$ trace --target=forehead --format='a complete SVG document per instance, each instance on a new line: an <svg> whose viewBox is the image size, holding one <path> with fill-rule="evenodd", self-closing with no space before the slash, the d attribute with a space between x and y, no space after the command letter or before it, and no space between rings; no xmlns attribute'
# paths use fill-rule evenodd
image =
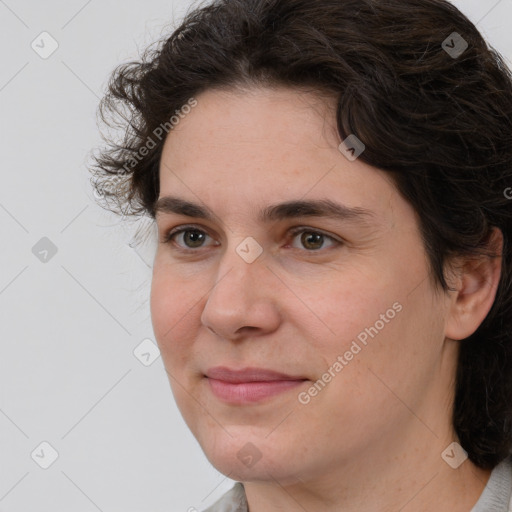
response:
<svg viewBox="0 0 512 512"><path fill-rule="evenodd" d="M366 164L359 159L352 162L345 158L338 148L340 142L335 119L335 100L298 90L282 88L278 89L224 90L210 90L198 95L196 107L181 119L166 138L160 165L160 196L172 195L196 203L201 202L225 210L228 205L237 206L239 211L257 203L261 209L266 205L287 200L332 198L348 207L371 210L379 214L388 209L390 197L397 194L390 177L385 173Z"/></svg>
<svg viewBox="0 0 512 512"><path fill-rule="evenodd" d="M301 90L282 88L272 89L262 88L244 90L208 90L197 97L197 106L180 120L167 137L163 151L164 161L177 159L181 163L194 161L198 165L217 169L222 166L231 168L237 165L240 170L245 169L255 170L256 164L269 164L275 172L285 170L304 159L305 154L315 159L320 151L330 151L338 146L334 116L335 102ZM202 161L212 155L216 160Z"/></svg>

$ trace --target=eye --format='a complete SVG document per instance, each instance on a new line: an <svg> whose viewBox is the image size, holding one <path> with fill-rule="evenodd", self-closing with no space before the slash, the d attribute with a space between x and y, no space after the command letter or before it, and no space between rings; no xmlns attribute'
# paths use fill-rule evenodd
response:
<svg viewBox="0 0 512 512"><path fill-rule="evenodd" d="M294 239L300 234L300 244L310 252L319 250L325 248L324 245L325 241L328 240L332 242L332 246L334 246L341 243L341 242L326 234L322 232L311 229L301 227L301 228L292 229L291 233Z"/></svg>
<svg viewBox="0 0 512 512"><path fill-rule="evenodd" d="M171 243L178 247L179 250L185 251L194 251L194 249L199 249L206 246L205 243L207 239L212 237L202 230L194 226L181 226L171 230L163 236L162 243ZM297 240L300 234L299 242L302 247L292 244L293 248L303 248L310 252L318 251L325 248L326 241L330 241L330 247L342 244L341 240L336 240L335 238L320 231L309 228L299 227L289 231L293 238Z"/></svg>
<svg viewBox="0 0 512 512"><path fill-rule="evenodd" d="M187 250L191 250L203 247L205 240L211 237L204 231L192 226L182 226L182 227L174 229L164 235L163 243L175 243L180 249Z"/></svg>

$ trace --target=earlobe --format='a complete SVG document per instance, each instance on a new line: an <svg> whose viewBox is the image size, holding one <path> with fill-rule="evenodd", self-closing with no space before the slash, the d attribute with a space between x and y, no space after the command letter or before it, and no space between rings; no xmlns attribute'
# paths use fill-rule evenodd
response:
<svg viewBox="0 0 512 512"><path fill-rule="evenodd" d="M495 299L501 275L503 240L503 235L500 229L494 227L485 246L490 255L483 255L457 259L458 263L450 307L446 323L445 336L450 339L457 340L465 339L475 332L490 311Z"/></svg>

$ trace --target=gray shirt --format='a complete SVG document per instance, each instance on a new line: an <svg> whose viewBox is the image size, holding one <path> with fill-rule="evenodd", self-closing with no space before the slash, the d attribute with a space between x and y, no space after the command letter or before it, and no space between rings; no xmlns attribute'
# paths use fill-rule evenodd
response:
<svg viewBox="0 0 512 512"><path fill-rule="evenodd" d="M512 456L503 461L495 467L487 484L479 499L470 512L512 512Z"/></svg>
<svg viewBox="0 0 512 512"><path fill-rule="evenodd" d="M499 463L492 472L488 482L478 501L470 512L512 512L512 456ZM237 481L234 487L222 496L217 502L203 512L248 512L248 507L243 484Z"/></svg>

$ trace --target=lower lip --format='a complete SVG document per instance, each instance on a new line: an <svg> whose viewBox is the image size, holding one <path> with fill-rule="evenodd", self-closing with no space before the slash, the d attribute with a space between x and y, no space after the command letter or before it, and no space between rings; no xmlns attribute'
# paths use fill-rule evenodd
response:
<svg viewBox="0 0 512 512"><path fill-rule="evenodd" d="M303 380L289 380L269 381L234 383L208 378L210 388L217 397L227 402L235 404L251 403L263 400L297 387L305 381Z"/></svg>

